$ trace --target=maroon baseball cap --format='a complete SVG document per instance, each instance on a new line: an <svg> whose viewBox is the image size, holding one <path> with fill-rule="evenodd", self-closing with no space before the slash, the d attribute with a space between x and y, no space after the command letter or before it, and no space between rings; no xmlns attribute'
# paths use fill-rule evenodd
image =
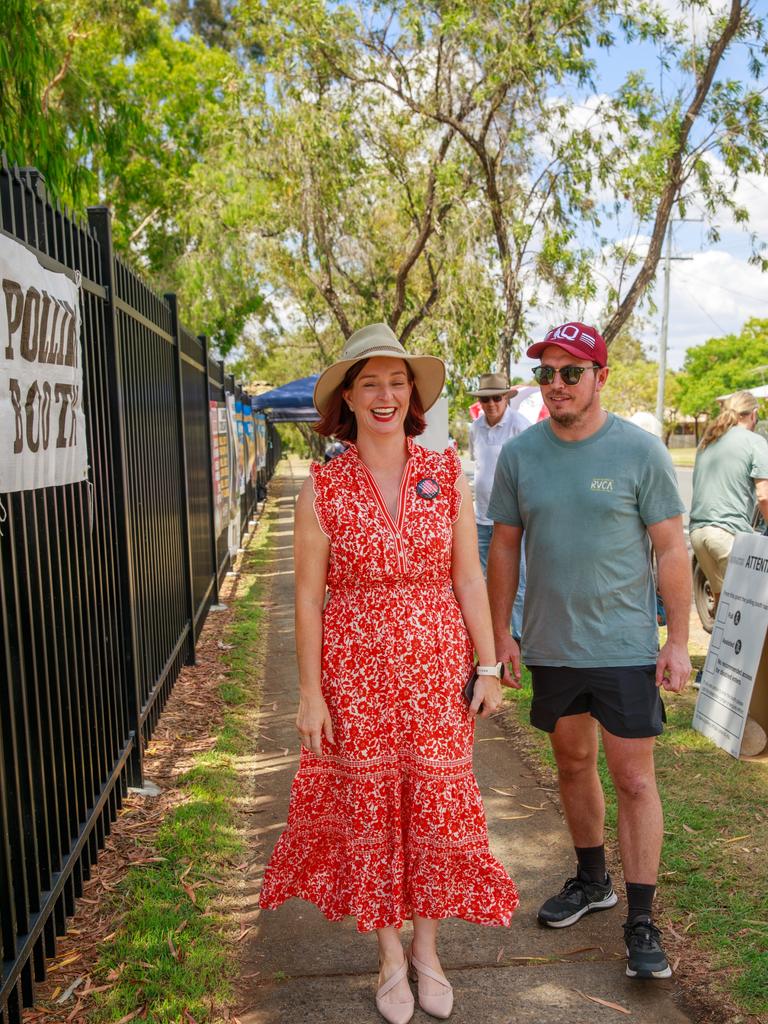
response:
<svg viewBox="0 0 768 1024"><path fill-rule="evenodd" d="M590 360L602 367L607 366L608 356L605 341L595 328L580 322L567 322L551 329L543 340L535 343L527 349L528 357L538 357L550 345L558 346L576 357Z"/></svg>

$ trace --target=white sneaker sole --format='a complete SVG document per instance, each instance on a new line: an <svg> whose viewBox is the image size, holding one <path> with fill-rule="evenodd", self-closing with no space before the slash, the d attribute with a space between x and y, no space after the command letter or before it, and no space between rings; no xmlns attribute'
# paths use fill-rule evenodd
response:
<svg viewBox="0 0 768 1024"><path fill-rule="evenodd" d="M663 969L658 971L653 971L641 972L632 970L628 964L626 970L626 975L631 978L650 979L665 979L672 976L672 969L670 965ZM627 956L629 956L629 952L627 949Z"/></svg>
<svg viewBox="0 0 768 1024"><path fill-rule="evenodd" d="M628 965L626 969L626 975L631 978L648 979L664 979L672 977L672 970L669 965L664 969L659 971L643 972L633 971Z"/></svg>
<svg viewBox="0 0 768 1024"><path fill-rule="evenodd" d="M538 919L541 924L554 928L563 928L573 925L585 915L592 912L609 909L617 904L618 898L615 892L611 891L610 895L601 901L592 903L576 912L568 918L557 922Z"/></svg>

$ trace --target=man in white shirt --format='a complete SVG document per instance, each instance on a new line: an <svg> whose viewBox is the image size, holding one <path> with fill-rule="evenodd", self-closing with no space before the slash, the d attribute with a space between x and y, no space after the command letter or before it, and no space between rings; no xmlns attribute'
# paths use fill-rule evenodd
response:
<svg viewBox="0 0 768 1024"><path fill-rule="evenodd" d="M470 455L475 463L474 485L475 501L475 514L481 563L485 574L490 543L494 523L486 516L496 467L502 445L508 440L520 433L531 424L526 418L509 407L509 400L517 394L517 390L510 387L504 375L495 373L481 374L478 390L469 393L480 401L483 411L470 425ZM522 628L522 612L525 587L525 561L522 555L521 560L519 584L511 621L512 636L520 637Z"/></svg>

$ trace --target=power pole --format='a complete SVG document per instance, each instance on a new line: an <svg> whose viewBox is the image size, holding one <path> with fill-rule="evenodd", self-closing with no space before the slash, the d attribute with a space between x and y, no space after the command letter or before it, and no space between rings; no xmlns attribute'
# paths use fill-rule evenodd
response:
<svg viewBox="0 0 768 1024"><path fill-rule="evenodd" d="M664 286L662 316L661 333L659 348L659 370L657 390L656 416L662 428L662 436L664 436L665 386L667 347L669 314L670 275L671 271L671 255L672 217L668 223L666 238L666 249L664 265Z"/></svg>
<svg viewBox="0 0 768 1024"><path fill-rule="evenodd" d="M669 315L671 261L689 260L693 257L671 256L672 236L672 227L674 222L699 222L702 218L675 218L669 217L666 238L666 249L664 263L664 285L662 315L661 334L659 346L659 369L657 389L656 417L662 427L662 438L664 435L665 387Z"/></svg>

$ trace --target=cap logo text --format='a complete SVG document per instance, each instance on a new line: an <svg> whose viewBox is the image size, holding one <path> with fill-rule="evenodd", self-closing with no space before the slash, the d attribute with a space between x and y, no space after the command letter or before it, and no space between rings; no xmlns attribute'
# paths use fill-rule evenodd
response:
<svg viewBox="0 0 768 1024"><path fill-rule="evenodd" d="M594 338L584 332L575 324L565 324L551 330L547 336L546 341L565 340L573 342L578 341L586 345L590 348L594 348L596 343Z"/></svg>

